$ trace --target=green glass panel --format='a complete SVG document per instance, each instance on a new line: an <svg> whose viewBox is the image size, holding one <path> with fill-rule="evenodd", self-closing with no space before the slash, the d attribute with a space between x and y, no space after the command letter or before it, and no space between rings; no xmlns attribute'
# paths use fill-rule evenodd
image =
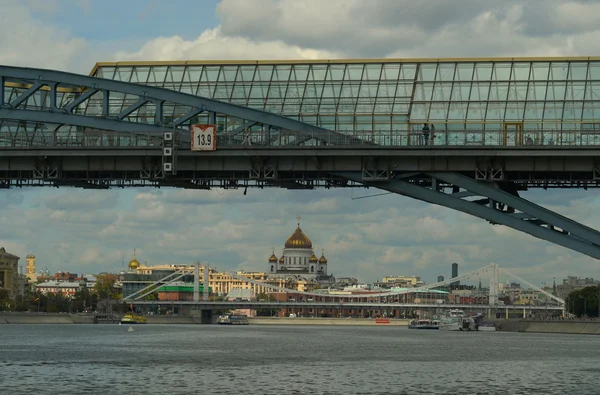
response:
<svg viewBox="0 0 600 395"><path fill-rule="evenodd" d="M249 82L253 81L255 70L255 66L240 66L239 73L238 71L237 81L242 81Z"/></svg>
<svg viewBox="0 0 600 395"><path fill-rule="evenodd" d="M550 79L556 81L565 80L567 79L568 71L568 63L564 62L552 62L551 64Z"/></svg>
<svg viewBox="0 0 600 395"><path fill-rule="evenodd" d="M275 83L271 84L268 90L268 98L269 100L276 99L280 99L284 97L281 90L281 86L278 84L273 84Z"/></svg>
<svg viewBox="0 0 600 395"><path fill-rule="evenodd" d="M359 115L355 117L357 126L362 125L360 126L366 126L370 127L366 130L371 130L373 122L373 116ZM362 129L363 130L365 130L364 127L360 129Z"/></svg>
<svg viewBox="0 0 600 395"><path fill-rule="evenodd" d="M232 99L245 99L248 97L247 90L249 90L249 86L248 86L237 84L235 86L233 90Z"/></svg>
<svg viewBox="0 0 600 395"><path fill-rule="evenodd" d="M333 85L329 84L325 84L324 87L322 95L323 98L332 98L336 97L333 87Z"/></svg>
<svg viewBox="0 0 600 395"><path fill-rule="evenodd" d="M360 85L354 84L344 83L342 86L340 97L345 98L354 98L358 94L359 86Z"/></svg>
<svg viewBox="0 0 600 395"><path fill-rule="evenodd" d="M374 109L374 102L369 100L365 100L367 101L359 101L356 106L356 113L360 113L362 114L369 113L373 113Z"/></svg>
<svg viewBox="0 0 600 395"><path fill-rule="evenodd" d="M398 80L400 72L400 64L384 64L381 79L383 80L394 81Z"/></svg>
<svg viewBox="0 0 600 395"><path fill-rule="evenodd" d="M524 119L527 120L542 120L543 118L544 102L540 101L541 102L527 102L526 105Z"/></svg>
<svg viewBox="0 0 600 395"><path fill-rule="evenodd" d="M378 81L379 81L381 76L382 64L366 64L365 67L365 71L363 75L363 80Z"/></svg>
<svg viewBox="0 0 600 395"><path fill-rule="evenodd" d="M412 96L413 86L414 88L414 83L404 83L400 82L397 87L396 93L396 97L401 98L409 98Z"/></svg>
<svg viewBox="0 0 600 395"><path fill-rule="evenodd" d="M530 77L530 72L531 64L528 62L516 62L518 63L514 63L511 76L511 80L516 81L528 81Z"/></svg>
<svg viewBox="0 0 600 395"><path fill-rule="evenodd" d="M324 116L322 115L318 117L318 125L329 129L335 129L335 116Z"/></svg>
<svg viewBox="0 0 600 395"><path fill-rule="evenodd" d="M467 119L472 120L484 120L487 106L487 102L470 102L469 105L467 115Z"/></svg>
<svg viewBox="0 0 600 395"><path fill-rule="evenodd" d="M131 82L133 82L146 83L147 82L150 70L150 67L135 67L132 75Z"/></svg>
<svg viewBox="0 0 600 395"><path fill-rule="evenodd" d="M432 98L431 100L436 101L446 101L450 100L450 98L452 90L452 84L451 82L448 82L444 83L436 83L434 86Z"/></svg>
<svg viewBox="0 0 600 395"><path fill-rule="evenodd" d="M550 82L547 90L546 99L549 100L564 100L566 91L566 83L564 82L552 82L551 84Z"/></svg>
<svg viewBox="0 0 600 395"><path fill-rule="evenodd" d="M493 64L491 63L476 63L475 68L475 70L473 78L475 81L487 81L491 80L491 76L493 68Z"/></svg>
<svg viewBox="0 0 600 395"><path fill-rule="evenodd" d="M549 102L546 102L544 113L544 118L543 116L544 121L553 120L558 120L562 118L563 102L553 102L547 101Z"/></svg>
<svg viewBox="0 0 600 395"><path fill-rule="evenodd" d="M418 80L421 81L434 81L435 79L436 72L437 68L437 64L436 64L425 63L420 65L419 72L419 76Z"/></svg>
<svg viewBox="0 0 600 395"><path fill-rule="evenodd" d="M116 68L114 67L103 67L99 70L101 70L102 76L98 75L100 77L108 79L114 79L114 75L116 71Z"/></svg>
<svg viewBox="0 0 600 395"><path fill-rule="evenodd" d="M259 85L252 85L250 91L250 98L255 99L264 99L266 96L264 91L263 93L263 87Z"/></svg>
<svg viewBox="0 0 600 395"><path fill-rule="evenodd" d="M525 107L525 102L510 102L510 101L506 103L506 110L504 118L507 121L519 121L523 120Z"/></svg>
<svg viewBox="0 0 600 395"><path fill-rule="evenodd" d="M132 72L132 67L118 67L115 76L114 80L129 82Z"/></svg>
<svg viewBox="0 0 600 395"><path fill-rule="evenodd" d="M340 97L341 93L341 84L339 83L335 83L331 85L333 92L333 97L337 99Z"/></svg>
<svg viewBox="0 0 600 395"><path fill-rule="evenodd" d="M248 107L259 109L264 109L265 107L265 103L264 99L249 99L248 102Z"/></svg>
<svg viewBox="0 0 600 395"><path fill-rule="evenodd" d="M549 76L550 63L546 62L540 62L542 63L534 62L532 65L532 67L530 79L539 81L543 80L547 80Z"/></svg>
<svg viewBox="0 0 600 395"><path fill-rule="evenodd" d="M506 106L506 102L499 102L501 103L494 102L490 102L487 109L486 116L486 120L500 120L504 119L504 117Z"/></svg>
<svg viewBox="0 0 600 395"><path fill-rule="evenodd" d="M328 73L328 79L332 80L333 81L339 81L343 80L344 77L345 67L344 65L330 65L330 67Z"/></svg>
<svg viewBox="0 0 600 395"><path fill-rule="evenodd" d="M588 102L585 102L583 109L583 115L582 120L591 120L595 121L597 126L595 128L596 130L600 129L600 122L597 121L598 118L600 118L600 101L592 101Z"/></svg>
<svg viewBox="0 0 600 395"><path fill-rule="evenodd" d="M353 127L354 121L354 117L349 115L338 115L337 118L337 123L338 127L342 127L345 129L352 129Z"/></svg>
<svg viewBox="0 0 600 395"><path fill-rule="evenodd" d="M512 67L511 63L496 63L493 70L492 79L498 81L506 81L510 79L511 71L511 67Z"/></svg>
<svg viewBox="0 0 600 395"><path fill-rule="evenodd" d="M342 98L339 100L337 112L342 113L352 113L352 115L355 111L356 105L356 100L353 98Z"/></svg>
<svg viewBox="0 0 600 395"><path fill-rule="evenodd" d="M467 116L468 104L469 103L463 102L461 103L453 102L451 103L450 103L448 115L448 120L465 120Z"/></svg>
<svg viewBox="0 0 600 395"><path fill-rule="evenodd" d="M363 69L364 65L362 64L351 64L347 66L346 72L344 76L344 80L354 80L359 81L362 79Z"/></svg>
<svg viewBox="0 0 600 395"><path fill-rule="evenodd" d="M430 101L432 97L433 89L433 84L431 83L420 83L416 85L414 101Z"/></svg>
<svg viewBox="0 0 600 395"><path fill-rule="evenodd" d="M292 70L291 79L291 80L302 81L306 81L308 76L309 66L307 65L294 65Z"/></svg>
<svg viewBox="0 0 600 395"><path fill-rule="evenodd" d="M195 94L195 85L188 83L184 83L181 85L180 92L190 94Z"/></svg>
<svg viewBox="0 0 600 395"><path fill-rule="evenodd" d="M411 115L410 117L411 121L426 120L428 119L428 116L430 103L414 103L411 110Z"/></svg>
<svg viewBox="0 0 600 395"><path fill-rule="evenodd" d="M380 98L393 98L395 95L396 87L396 83L389 83L384 82L380 83L379 88L377 95Z"/></svg>
<svg viewBox="0 0 600 395"><path fill-rule="evenodd" d="M580 121L582 118L582 111L584 106L584 102L564 102L564 110L563 114L562 119L567 121L571 120ZM584 114L584 118L586 118L585 116Z"/></svg>
<svg viewBox="0 0 600 395"><path fill-rule="evenodd" d="M213 89L215 88L211 85L207 85L203 84L198 86L197 95L203 97L208 98L212 98L213 94Z"/></svg>
<svg viewBox="0 0 600 395"><path fill-rule="evenodd" d="M600 62L596 61L591 61L589 65L588 76L589 79L594 80L600 80Z"/></svg>
<svg viewBox="0 0 600 395"><path fill-rule="evenodd" d="M402 80L414 80L416 75L417 65L418 64L409 64L405 63L401 65L400 76L398 77Z"/></svg>
<svg viewBox="0 0 600 395"><path fill-rule="evenodd" d="M592 82L588 82L587 84L586 91L586 99L589 100L600 100L600 81L596 81Z"/></svg>
<svg viewBox="0 0 600 395"><path fill-rule="evenodd" d="M410 102L400 102L396 100L393 106L392 114L408 114L410 110Z"/></svg>
<svg viewBox="0 0 600 395"><path fill-rule="evenodd" d="M455 72L455 64L451 63L440 63L437 70L436 81L453 81Z"/></svg>
<svg viewBox="0 0 600 395"><path fill-rule="evenodd" d="M377 84L367 83L363 82L360 87L359 96L359 98L367 98L376 97L377 95Z"/></svg>
<svg viewBox="0 0 600 395"><path fill-rule="evenodd" d="M470 99L468 100L475 101L483 101L488 100L490 87L490 83L473 83L471 88Z"/></svg>
<svg viewBox="0 0 600 395"><path fill-rule="evenodd" d="M508 83L502 82L493 82L490 87L490 91L489 100L492 101L503 101L507 100L508 94Z"/></svg>
<svg viewBox="0 0 600 395"><path fill-rule="evenodd" d="M531 82L528 87L527 98L528 101L534 100L545 100L546 96L546 94L547 82Z"/></svg>
<svg viewBox="0 0 600 395"><path fill-rule="evenodd" d="M299 113L300 111L300 103L298 102L288 102L288 100L287 99L284 103L283 108L283 114L287 116L291 114L291 115L295 115Z"/></svg>
<svg viewBox="0 0 600 395"><path fill-rule="evenodd" d="M526 100L527 90L527 83L525 82L511 82L509 86L508 96L508 100Z"/></svg>
<svg viewBox="0 0 600 395"><path fill-rule="evenodd" d="M320 104L319 111L320 114L333 114L336 112L337 108L337 103L334 102L330 100L322 100Z"/></svg>
<svg viewBox="0 0 600 395"><path fill-rule="evenodd" d="M313 65L311 68L311 73L309 73L309 76L308 80L320 81L324 81L326 78L327 65Z"/></svg>
<svg viewBox="0 0 600 395"><path fill-rule="evenodd" d="M455 83L452 89L452 95L451 97L452 101L465 101L469 100L470 93L471 87L471 83Z"/></svg>
<svg viewBox="0 0 600 395"><path fill-rule="evenodd" d="M258 75L258 80L264 82L270 82L273 74L273 66L269 65L259 65L258 67L257 76L255 74L255 82Z"/></svg>
<svg viewBox="0 0 600 395"><path fill-rule="evenodd" d="M391 124L391 116L374 115L373 119L375 130L386 129L390 130Z"/></svg>
<svg viewBox="0 0 600 395"><path fill-rule="evenodd" d="M459 63L456 70L455 79L457 81L471 81L473 77L474 68L474 64L472 63Z"/></svg>
<svg viewBox="0 0 600 395"><path fill-rule="evenodd" d="M214 83L218 80L219 72L220 71L218 66L207 66L206 68L205 66L203 73L201 77L201 81L204 82Z"/></svg>
<svg viewBox="0 0 600 395"><path fill-rule="evenodd" d="M173 66L169 67L173 80L173 82L182 82L184 73L184 67L180 66Z"/></svg>
<svg viewBox="0 0 600 395"><path fill-rule="evenodd" d="M286 98L302 99L303 95L305 86L304 84L296 84L290 83L288 86L286 94Z"/></svg>
<svg viewBox="0 0 600 395"><path fill-rule="evenodd" d="M446 102L442 103L432 103L430 108L429 119L432 120L445 120L448 112L449 102Z"/></svg>
<svg viewBox="0 0 600 395"><path fill-rule="evenodd" d="M198 83L201 79L202 70L202 66L188 66L190 67L186 67L186 73L184 77L184 81L190 81L188 82Z"/></svg>
<svg viewBox="0 0 600 395"><path fill-rule="evenodd" d="M391 114L393 111L393 103L394 102L389 99L377 99L374 110L375 113L386 114Z"/></svg>
<svg viewBox="0 0 600 395"><path fill-rule="evenodd" d="M578 82L571 82L567 83L565 100L583 100L585 91L585 82L576 81Z"/></svg>
<svg viewBox="0 0 600 395"><path fill-rule="evenodd" d="M228 101L231 96L232 92L232 87L224 84L218 84L214 92L214 96L212 96L216 99Z"/></svg>
<svg viewBox="0 0 600 395"><path fill-rule="evenodd" d="M321 86L323 85L313 84L307 84L306 89L304 95L304 100L316 99L320 99L323 87Z"/></svg>
<svg viewBox="0 0 600 395"><path fill-rule="evenodd" d="M587 76L587 69L588 63L586 62L571 62L570 65L569 76L568 80L585 80Z"/></svg>
<svg viewBox="0 0 600 395"><path fill-rule="evenodd" d="M277 81L286 82L290 79L291 70L291 66L287 65L280 65L276 66L275 71L273 75L273 81Z"/></svg>

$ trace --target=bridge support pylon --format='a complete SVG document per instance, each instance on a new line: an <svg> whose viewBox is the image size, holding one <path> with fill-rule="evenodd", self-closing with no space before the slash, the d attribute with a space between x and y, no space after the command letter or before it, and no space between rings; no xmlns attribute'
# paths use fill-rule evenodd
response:
<svg viewBox="0 0 600 395"><path fill-rule="evenodd" d="M334 174L359 183L426 202L446 207L484 219L493 224L500 224L595 258L600 260L600 232L542 207L520 197L518 191L517 185L509 181L476 180L458 173L448 172L435 172L413 173L406 177L395 175L379 180L365 180L360 172L337 172Z"/></svg>

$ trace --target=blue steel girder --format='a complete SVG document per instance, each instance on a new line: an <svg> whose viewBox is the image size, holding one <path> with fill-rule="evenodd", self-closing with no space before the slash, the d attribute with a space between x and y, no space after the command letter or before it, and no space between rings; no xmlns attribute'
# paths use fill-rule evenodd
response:
<svg viewBox="0 0 600 395"><path fill-rule="evenodd" d="M126 82L105 79L53 70L0 66L0 119L43 122L62 125L72 125L95 129L117 131L126 131L161 132L167 129L181 128L185 122L203 112L226 114L243 120L244 124L260 124L278 129L291 130L326 142L337 133L276 114L171 90ZM145 118L151 118L152 122L143 123L129 121L128 117L146 107L153 113ZM186 107L187 111L172 119L162 116L167 105ZM25 106L35 94L42 96L39 92L44 92L43 98L38 98L39 104ZM9 99L4 92L12 88L19 90L15 97ZM121 106L115 106L110 96L116 97ZM92 97L97 99L96 107L90 104ZM89 114L90 110L96 110L96 114Z"/></svg>
<svg viewBox="0 0 600 395"><path fill-rule="evenodd" d="M365 179L364 174L359 172L336 172L337 175L359 183L426 202L446 207L484 219L493 224L500 224L595 258L600 260L600 232L526 200L512 193L502 190L500 185L490 182L477 181L464 175L450 172L437 172L423 173L412 181L399 176L393 176L377 180Z"/></svg>

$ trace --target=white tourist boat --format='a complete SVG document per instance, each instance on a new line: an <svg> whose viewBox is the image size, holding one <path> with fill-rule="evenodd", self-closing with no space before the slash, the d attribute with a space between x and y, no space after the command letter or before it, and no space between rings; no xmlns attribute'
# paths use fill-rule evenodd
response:
<svg viewBox="0 0 600 395"><path fill-rule="evenodd" d="M418 320L412 320L409 324L408 328L411 329L426 329L435 330L439 329L440 322L437 320L422 319Z"/></svg>

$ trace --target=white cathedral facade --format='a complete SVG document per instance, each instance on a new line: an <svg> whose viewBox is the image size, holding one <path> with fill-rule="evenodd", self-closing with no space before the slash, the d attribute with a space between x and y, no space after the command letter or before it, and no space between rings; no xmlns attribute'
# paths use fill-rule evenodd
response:
<svg viewBox="0 0 600 395"><path fill-rule="evenodd" d="M298 224L297 228L291 236L286 240L282 254L279 258L275 255L274 250L268 260L269 268L268 272L270 277L294 277L316 282L322 285L331 285L335 283L335 279L332 275L328 275L328 262L324 255L323 249L320 258L315 255L312 242L304 233L300 227L300 217L298 217Z"/></svg>

